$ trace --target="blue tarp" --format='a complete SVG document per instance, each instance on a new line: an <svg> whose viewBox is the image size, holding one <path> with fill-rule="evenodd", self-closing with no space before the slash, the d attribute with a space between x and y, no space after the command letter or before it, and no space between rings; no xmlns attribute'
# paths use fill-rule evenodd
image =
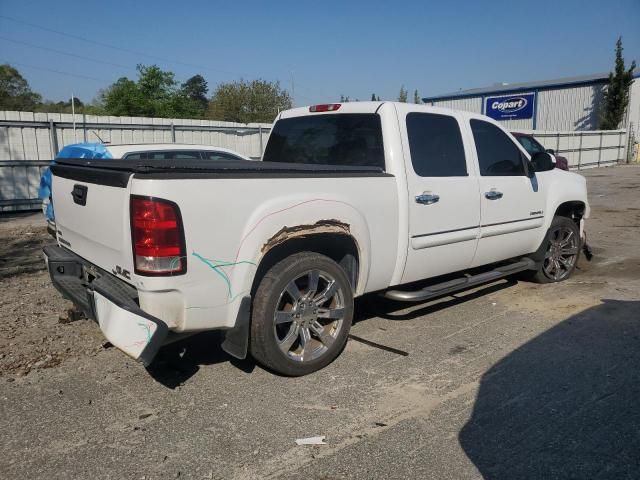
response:
<svg viewBox="0 0 640 480"><path fill-rule="evenodd" d="M111 153L105 145L98 143L79 143L65 146L56 157L56 159L63 158L109 159L113 158ZM40 180L39 194L39 198L43 200L43 211L48 220L54 221L54 215L53 206L51 200L51 173L50 168L46 168Z"/></svg>

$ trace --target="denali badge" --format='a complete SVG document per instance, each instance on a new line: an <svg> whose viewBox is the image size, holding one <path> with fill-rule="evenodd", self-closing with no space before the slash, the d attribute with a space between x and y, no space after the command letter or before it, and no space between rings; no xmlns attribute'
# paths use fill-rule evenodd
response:
<svg viewBox="0 0 640 480"><path fill-rule="evenodd" d="M530 216L538 215L542 215L543 213L543 211L532 211L534 212L530 212Z"/></svg>

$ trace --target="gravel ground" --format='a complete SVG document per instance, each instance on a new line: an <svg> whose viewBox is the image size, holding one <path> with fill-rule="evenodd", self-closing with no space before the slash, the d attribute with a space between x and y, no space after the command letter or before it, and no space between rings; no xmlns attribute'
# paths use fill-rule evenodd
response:
<svg viewBox="0 0 640 480"><path fill-rule="evenodd" d="M50 284L43 269L40 248L49 241L40 215L0 218L0 470L6 478L230 478L234 479L273 478L470 478L640 478L640 348L640 166L627 166L586 171L593 214L586 227L596 256L591 263L582 260L575 277L558 285L536 285L511 279L432 302L408 306L366 296L358 302L354 334L410 353L402 356L351 341L339 359L322 371L296 380L274 376L249 361L233 361L219 350L217 334L202 334L164 349L148 371L106 343L94 322L59 323L69 305ZM326 446L295 446L295 438L326 435Z"/></svg>
<svg viewBox="0 0 640 480"><path fill-rule="evenodd" d="M67 359L95 355L105 342L99 331L90 322L76 322L71 325L61 323L67 316L66 311L73 305L61 297L52 285L46 272L42 255L42 246L54 242L47 232L43 216L38 214L6 216L0 217L0 290L2 294L0 304L0 375L19 376L25 375L34 369L55 367Z"/></svg>

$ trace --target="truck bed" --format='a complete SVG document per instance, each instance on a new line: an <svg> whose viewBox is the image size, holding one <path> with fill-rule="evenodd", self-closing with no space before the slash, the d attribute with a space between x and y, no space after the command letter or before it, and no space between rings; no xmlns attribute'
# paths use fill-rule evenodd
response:
<svg viewBox="0 0 640 480"><path fill-rule="evenodd" d="M52 169L53 173L64 177L74 173L80 175L92 177L91 172L95 175L94 180L101 176L108 178L110 172L117 172L126 174L127 179L131 174L148 178L160 178L167 179L177 174L176 178L185 178L200 177L204 175L223 176L266 176L270 177L305 176L370 176L387 175L379 167L288 163L236 160L218 161L195 159L176 160L172 159L140 160L70 159L58 159ZM92 181L86 177L85 181Z"/></svg>

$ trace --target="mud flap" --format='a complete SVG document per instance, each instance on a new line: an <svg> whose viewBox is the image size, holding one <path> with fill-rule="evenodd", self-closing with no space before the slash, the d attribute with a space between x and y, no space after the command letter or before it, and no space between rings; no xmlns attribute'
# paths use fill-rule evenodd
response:
<svg viewBox="0 0 640 480"><path fill-rule="evenodd" d="M245 296L242 300L239 309L238 314L234 328L225 331L224 340L221 345L222 349L227 353L232 356L239 359L245 359L248 351L249 334L251 307L251 296Z"/></svg>

